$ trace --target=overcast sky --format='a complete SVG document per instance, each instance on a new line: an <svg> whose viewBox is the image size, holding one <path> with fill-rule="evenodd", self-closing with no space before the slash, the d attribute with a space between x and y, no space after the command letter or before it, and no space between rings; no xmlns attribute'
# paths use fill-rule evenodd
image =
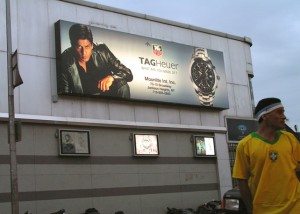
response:
<svg viewBox="0 0 300 214"><path fill-rule="evenodd" d="M88 0L101 4L175 21L240 36L246 36L251 38L253 43L251 50L254 73L253 83L255 102L256 103L261 99L267 97L277 97L281 99L285 107L289 125L292 127L297 124L299 132L300 126L300 30L300 1L296 0L228 0L224 1L216 0L179 0L175 1L165 0Z"/></svg>

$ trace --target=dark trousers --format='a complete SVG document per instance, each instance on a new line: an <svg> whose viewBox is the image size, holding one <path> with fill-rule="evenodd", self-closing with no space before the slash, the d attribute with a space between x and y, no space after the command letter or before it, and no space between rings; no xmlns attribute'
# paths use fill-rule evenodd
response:
<svg viewBox="0 0 300 214"><path fill-rule="evenodd" d="M101 95L109 96L113 97L117 97L129 99L130 97L130 88L128 84L126 82L125 84L120 81L118 81L116 80L110 88L110 90L106 92L102 92Z"/></svg>

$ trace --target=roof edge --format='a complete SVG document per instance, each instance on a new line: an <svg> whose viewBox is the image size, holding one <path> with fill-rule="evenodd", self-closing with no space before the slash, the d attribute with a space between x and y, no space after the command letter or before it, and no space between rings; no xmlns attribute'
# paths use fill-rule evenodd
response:
<svg viewBox="0 0 300 214"><path fill-rule="evenodd" d="M196 26L183 23L170 20L157 17L145 14L130 11L113 7L91 2L88 2L84 0L58 0L60 1L73 4L89 7L106 11L120 14L129 16L143 19L169 25L196 31L209 34L226 38L236 40L247 43L251 47L253 43L252 42L251 38L246 36L243 37L230 34L218 31L208 29Z"/></svg>

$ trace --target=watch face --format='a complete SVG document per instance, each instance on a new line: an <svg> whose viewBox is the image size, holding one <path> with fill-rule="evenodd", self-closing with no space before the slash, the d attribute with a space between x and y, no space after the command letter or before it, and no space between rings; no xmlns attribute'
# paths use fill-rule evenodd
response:
<svg viewBox="0 0 300 214"><path fill-rule="evenodd" d="M191 67L191 75L192 79L201 92L203 94L207 95L211 93L212 93L214 87L216 82L216 76L214 72L214 67L210 61L204 61L204 60L200 58L196 58L194 61L194 62Z"/></svg>

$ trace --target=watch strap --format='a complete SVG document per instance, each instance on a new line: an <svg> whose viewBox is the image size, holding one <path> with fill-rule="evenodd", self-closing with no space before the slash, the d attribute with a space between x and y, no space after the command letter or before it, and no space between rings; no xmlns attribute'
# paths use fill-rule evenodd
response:
<svg viewBox="0 0 300 214"><path fill-rule="evenodd" d="M215 97L215 93L216 87L212 89L214 90L209 94L206 94L202 93L200 89L197 87L195 87L195 92L197 93L198 97L199 100L202 105L207 106L212 106ZM194 53L191 59L200 58L205 61L210 61L211 64L211 61L208 55L207 50L208 49L202 48L196 48L194 49ZM218 81L218 78L216 78L216 81ZM214 73L215 71L213 67Z"/></svg>
<svg viewBox="0 0 300 214"><path fill-rule="evenodd" d="M194 52L194 56L192 57L197 58L201 58L206 61L210 60L210 58L208 56L207 50L203 48L195 48Z"/></svg>

